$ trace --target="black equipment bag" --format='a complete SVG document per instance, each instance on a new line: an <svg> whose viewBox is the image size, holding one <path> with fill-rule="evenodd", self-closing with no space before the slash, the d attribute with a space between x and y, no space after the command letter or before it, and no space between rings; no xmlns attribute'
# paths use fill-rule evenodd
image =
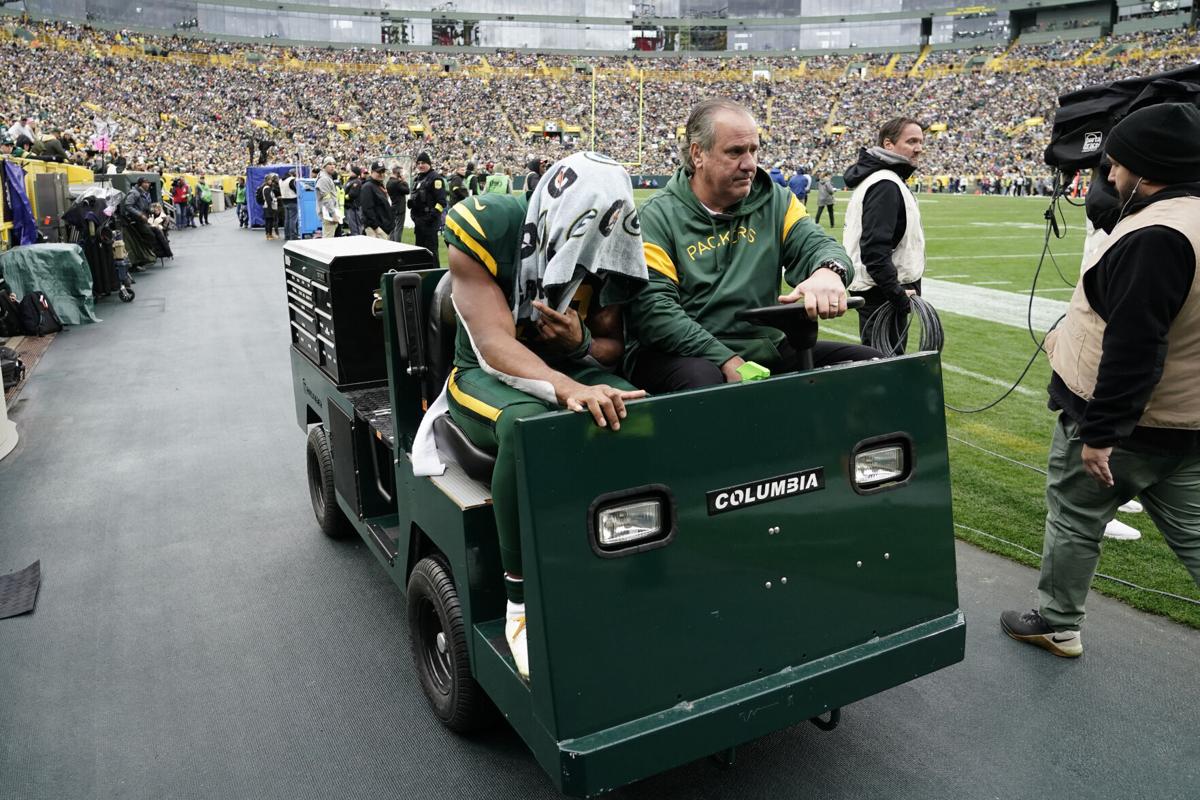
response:
<svg viewBox="0 0 1200 800"><path fill-rule="evenodd" d="M56 333L62 331L64 327L49 299L43 292L35 290L26 294L20 304L21 323L26 335L40 336L50 333Z"/></svg>
<svg viewBox="0 0 1200 800"><path fill-rule="evenodd" d="M20 317L19 304L4 278L0 277L0 336L4 337L22 335L24 331Z"/></svg>
<svg viewBox="0 0 1200 800"><path fill-rule="evenodd" d="M1108 134L1117 123L1132 112L1151 105L1166 102L1192 103L1200 107L1200 63L1188 67L1139 78L1132 78L1091 86L1060 96L1058 109L1055 113L1050 142L1045 151L1044 159L1047 164L1067 173L1096 167L1100 164Z"/></svg>
<svg viewBox="0 0 1200 800"><path fill-rule="evenodd" d="M2 379L3 390L6 391L18 383L24 378L25 372L24 362L19 357L15 350L5 347L0 347L0 375Z"/></svg>

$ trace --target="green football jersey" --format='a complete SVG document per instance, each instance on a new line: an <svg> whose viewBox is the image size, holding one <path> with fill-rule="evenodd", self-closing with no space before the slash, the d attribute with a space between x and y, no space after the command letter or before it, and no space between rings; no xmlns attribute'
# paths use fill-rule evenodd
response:
<svg viewBox="0 0 1200 800"><path fill-rule="evenodd" d="M514 293L514 285L519 273L522 235L528 203L523 194L511 195L485 195L468 198L451 207L446 216L444 238L448 246L460 250L474 260L493 277L510 304ZM459 323L455 347L455 366L464 369L479 366L464 325ZM576 292L570 304L582 320L586 319L596 287L597 280L590 274ZM537 352L536 343L526 339L526 325L518 323L516 332L518 339Z"/></svg>

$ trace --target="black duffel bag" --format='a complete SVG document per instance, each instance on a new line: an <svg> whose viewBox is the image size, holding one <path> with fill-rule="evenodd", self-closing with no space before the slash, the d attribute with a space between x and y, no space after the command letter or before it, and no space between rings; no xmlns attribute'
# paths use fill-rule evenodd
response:
<svg viewBox="0 0 1200 800"><path fill-rule="evenodd" d="M1200 63L1188 67L1139 78L1131 78L1088 87L1060 96L1058 109L1055 113L1050 142L1045 151L1044 160L1048 165L1070 173L1099 166L1108 134L1117 123L1133 111L1152 105L1165 102L1191 103L1200 106Z"/></svg>

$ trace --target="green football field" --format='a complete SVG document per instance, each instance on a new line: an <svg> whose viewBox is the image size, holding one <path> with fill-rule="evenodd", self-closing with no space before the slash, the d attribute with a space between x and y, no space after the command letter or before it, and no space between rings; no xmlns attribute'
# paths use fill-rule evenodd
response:
<svg viewBox="0 0 1200 800"><path fill-rule="evenodd" d="M920 204L927 244L927 278L964 286L963 294L983 292L989 302L972 314L954 313L946 305L957 305L956 285L938 311L945 333L943 360L946 403L960 409L976 409L995 401L1020 375L1037 347L1027 328L987 321L995 309L1028 303L1044 239L1046 198L921 195ZM1044 355L1039 355L1017 390L993 408L975 414L947 410L956 532L961 539L1034 567L1040 562L1044 514L1043 475L1055 415L1047 409L1045 388L1050 374ZM1099 572L1113 579L1096 577L1095 590L1117 597L1136 607L1200 628L1200 591L1145 514L1120 514L1118 518L1142 531L1142 539L1133 542L1105 540ZM1061 302L1068 300L1078 273L1084 238L1083 209L1063 205L1062 238L1054 238L1036 285L1036 297ZM823 337L857 338L857 316L853 314L823 326ZM831 231L839 240L847 193L840 191L836 208L838 225ZM1030 596L1012 598L1014 609L1030 602L1037 574L1030 572ZM639 204L654 190L635 190ZM816 213L815 198L812 194L808 211ZM1035 331L1040 338L1048 324Z"/></svg>

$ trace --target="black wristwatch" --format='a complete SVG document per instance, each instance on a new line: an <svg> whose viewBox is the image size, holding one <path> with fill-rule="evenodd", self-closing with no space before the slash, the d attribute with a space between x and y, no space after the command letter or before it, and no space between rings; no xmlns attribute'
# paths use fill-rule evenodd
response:
<svg viewBox="0 0 1200 800"><path fill-rule="evenodd" d="M818 265L818 269L825 268L830 270L838 275L844 285L847 283L848 274L844 265L834 260L825 260Z"/></svg>

